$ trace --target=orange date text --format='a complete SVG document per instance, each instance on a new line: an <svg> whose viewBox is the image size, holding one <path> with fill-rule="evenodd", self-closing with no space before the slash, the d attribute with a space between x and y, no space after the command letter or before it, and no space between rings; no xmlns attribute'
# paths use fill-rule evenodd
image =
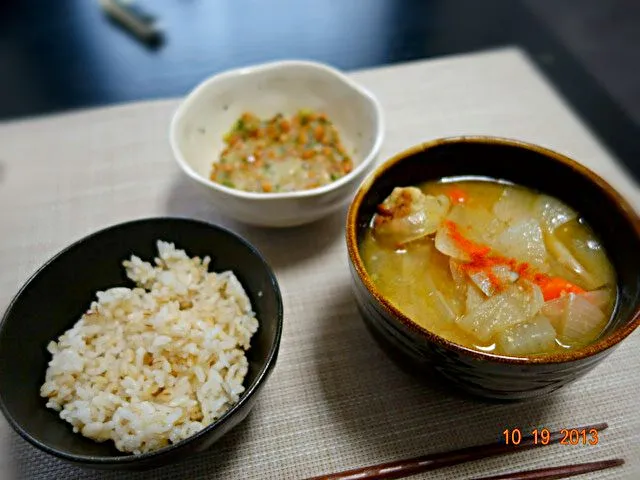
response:
<svg viewBox="0 0 640 480"><path fill-rule="evenodd" d="M506 444L515 446L519 445L525 440L527 444L540 445L547 445L550 443L558 443L562 445L596 445L599 443L598 430L594 428L588 429L562 429L558 432L554 434L548 428L538 428L524 432L517 427L512 429L506 429L501 433Z"/></svg>

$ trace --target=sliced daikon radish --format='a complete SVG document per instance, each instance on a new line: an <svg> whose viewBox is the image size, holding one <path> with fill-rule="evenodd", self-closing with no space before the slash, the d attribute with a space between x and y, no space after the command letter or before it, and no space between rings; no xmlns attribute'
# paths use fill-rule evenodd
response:
<svg viewBox="0 0 640 480"><path fill-rule="evenodd" d="M428 235L435 233L436 229L446 216L450 208L451 204L450 199L443 195L434 196L430 195L425 195L421 207L426 216L424 228Z"/></svg>
<svg viewBox="0 0 640 480"><path fill-rule="evenodd" d="M471 259L469 253L464 250L452 237L449 230L445 225L441 225L436 231L435 240L435 246L438 251L457 260L468 261Z"/></svg>
<svg viewBox="0 0 640 480"><path fill-rule="evenodd" d="M452 258L449 258L449 265L451 273L451 276L455 286L455 291L457 294L459 301L458 301L460 313L464 313L466 309L464 304L467 297L467 291L469 287L466 274L462 270L460 262L459 262Z"/></svg>
<svg viewBox="0 0 640 480"><path fill-rule="evenodd" d="M503 295L497 295L489 298L476 308L469 311L457 320L458 326L475 337L484 342L489 341L495 332L495 324L500 323L506 328L526 320L520 309L515 308L508 298Z"/></svg>
<svg viewBox="0 0 640 480"><path fill-rule="evenodd" d="M473 285L469 284L467 287L466 294L465 313L468 313L476 309L485 301L487 297L477 288Z"/></svg>
<svg viewBox="0 0 640 480"><path fill-rule="evenodd" d="M496 217L509 224L533 217L534 214L533 205L536 195L523 189L506 187L499 199L493 206L493 212Z"/></svg>
<svg viewBox="0 0 640 480"><path fill-rule="evenodd" d="M455 290L459 298L462 299L462 302L458 302L460 314L464 314L479 305L486 298L478 289L468 282L468 277L461 267L462 264L451 257L449 261L451 274L455 285Z"/></svg>
<svg viewBox="0 0 640 480"><path fill-rule="evenodd" d="M492 275L485 271L480 271L469 274L471 280L485 295L490 296L494 294L517 280L517 275L505 267L495 267L491 269Z"/></svg>
<svg viewBox="0 0 640 480"><path fill-rule="evenodd" d="M376 239L385 244L394 245L405 244L433 234L448 212L450 205L450 201L445 195L435 196L423 194L419 189L412 187L396 187L379 207L373 223Z"/></svg>
<svg viewBox="0 0 640 480"><path fill-rule="evenodd" d="M490 296L494 294L496 290L496 287L487 273L483 271L479 271L468 275L471 280L479 290L487 296Z"/></svg>
<svg viewBox="0 0 640 480"><path fill-rule="evenodd" d="M413 244L411 254L405 254L400 256L399 260L402 264L402 278L397 285L406 290L408 302L411 306L410 312L414 314L418 312L421 317L428 317L430 312L442 319L452 322L461 313L461 306L456 304L453 299L449 299L439 290L434 278L434 274L430 269L430 257L435 252L430 242ZM419 284L422 288L415 288L415 284Z"/></svg>
<svg viewBox="0 0 640 480"><path fill-rule="evenodd" d="M495 248L494 245L497 237L501 234L508 228L508 224L504 222L496 217L495 217L488 223L486 228L484 232L484 237L485 241L490 247Z"/></svg>
<svg viewBox="0 0 640 480"><path fill-rule="evenodd" d="M566 246L553 234L545 234L545 242L549 251L557 261L560 264L571 271L580 278L583 287L589 290L593 290L597 289L603 285L603 279L594 278L576 258L572 254Z"/></svg>
<svg viewBox="0 0 640 480"><path fill-rule="evenodd" d="M569 300L572 298L568 295L564 295L560 297L546 302L542 307L541 312L551 321L555 328L560 330L565 320L565 315L567 311ZM611 292L607 289L601 289L578 294L571 294L586 300L603 312L609 305L611 301Z"/></svg>
<svg viewBox="0 0 640 480"><path fill-rule="evenodd" d="M518 324L499 333L496 337L496 345L499 350L508 355L524 355L548 352L554 348L556 344L555 340L556 332L548 318L539 315L528 321Z"/></svg>
<svg viewBox="0 0 640 480"><path fill-rule="evenodd" d="M581 297L587 300L600 309L604 311L608 307L611 302L611 293L609 289L600 289L596 290L590 291L580 294Z"/></svg>
<svg viewBox="0 0 640 480"><path fill-rule="evenodd" d="M492 267L492 272L502 283L506 284L513 283L518 280L519 276L516 272L512 271L509 267L501 265L497 265L499 266Z"/></svg>
<svg viewBox="0 0 640 480"><path fill-rule="evenodd" d="M529 297L528 310L528 315L533 316L539 313L541 309L545 302L542 290L536 285L528 281L520 280L516 283L519 287L524 289Z"/></svg>
<svg viewBox="0 0 640 480"><path fill-rule="evenodd" d="M430 273L427 270L422 272L422 279L427 292L427 296L440 318L445 319L448 321L453 322L458 315L455 303L448 301L446 297L439 291Z"/></svg>
<svg viewBox="0 0 640 480"><path fill-rule="evenodd" d="M404 313L418 322L422 323L437 314L428 295L428 287L416 288L416 284L423 285L425 281L430 282L428 266L433 246L427 242L413 245L411 250L389 259L395 274L391 277L386 277L387 287L405 293L401 308Z"/></svg>
<svg viewBox="0 0 640 480"><path fill-rule="evenodd" d="M489 234L494 228L494 217L488 210L482 207L463 205L454 205L446 216L446 220L453 222L457 225L461 234L468 239L478 243L486 243Z"/></svg>
<svg viewBox="0 0 640 480"><path fill-rule="evenodd" d="M528 262L540 269L544 270L545 261L547 254L542 231L537 221L533 219L525 219L515 223L498 236L495 241L495 248L500 252L507 256L514 258L522 262Z"/></svg>
<svg viewBox="0 0 640 480"><path fill-rule="evenodd" d="M445 222L438 227L435 237L435 246L440 252L457 260L467 261L471 260L471 253L474 251L479 252L483 251L490 252L491 248L483 242L482 236L482 232L479 226L481 223L477 223L477 228L469 224L459 223L447 217ZM460 212L463 207L457 205L453 210ZM462 216L456 213L452 218L459 218Z"/></svg>
<svg viewBox="0 0 640 480"><path fill-rule="evenodd" d="M546 195L541 195L535 200L533 208L544 230L551 233L558 227L578 217L577 212L561 201Z"/></svg>
<svg viewBox="0 0 640 480"><path fill-rule="evenodd" d="M518 284L507 288L504 292L490 297L475 309L468 312L457 320L457 324L464 330L482 341L488 341L496 333L519 323L526 321L537 313L542 305L541 294L535 285Z"/></svg>
<svg viewBox="0 0 640 480"><path fill-rule="evenodd" d="M493 267L490 269L491 275L485 271L478 271L468 275L470 279L485 295L490 296L503 289L513 283L518 279L518 274L512 271L509 267L499 265Z"/></svg>
<svg viewBox="0 0 640 480"><path fill-rule="evenodd" d="M464 205L454 205L446 217L446 225L441 225L436 232L436 248L446 255L450 256L458 260L469 261L470 257L469 252L465 251L459 244L454 241L449 226L454 224L457 231L462 238L471 242L477 246L490 249L489 240L493 239L497 232L501 232L503 228L503 224L495 219L487 209L480 207L471 207Z"/></svg>
<svg viewBox="0 0 640 480"><path fill-rule="evenodd" d="M457 287L460 286L465 286L467 282L466 275L463 271L461 263L450 257L449 262L452 278Z"/></svg>
<svg viewBox="0 0 640 480"><path fill-rule="evenodd" d="M563 320L560 325L558 332L562 339L569 342L586 343L594 339L600 331L604 328L607 319L604 313L597 307L581 295L569 294L566 308Z"/></svg>
<svg viewBox="0 0 640 480"><path fill-rule="evenodd" d="M548 301L544 303L541 309L541 313L547 317L555 328L559 329L561 325L564 320L564 315L566 310L568 297L569 296L565 295L558 298Z"/></svg>

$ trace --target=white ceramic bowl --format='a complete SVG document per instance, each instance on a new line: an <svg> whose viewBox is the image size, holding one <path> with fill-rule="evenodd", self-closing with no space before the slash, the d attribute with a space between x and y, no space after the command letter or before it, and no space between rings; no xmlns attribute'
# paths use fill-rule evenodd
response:
<svg viewBox="0 0 640 480"><path fill-rule="evenodd" d="M249 224L273 227L285 227L305 224L319 219L335 211L350 201L355 191L374 164L382 143L384 130L381 107L373 95L338 70L322 64L304 61L281 61L228 71L209 78L194 89L186 98L175 113L170 126L170 142L175 159L186 174L209 192L213 206L223 214ZM265 118L280 113L291 115L304 108L325 112L338 130L343 143L354 160L354 169L349 174L330 184L314 189L296 192L274 193L252 193L226 187L209 179L212 163L218 159L224 144L223 137L243 112L249 111Z"/></svg>

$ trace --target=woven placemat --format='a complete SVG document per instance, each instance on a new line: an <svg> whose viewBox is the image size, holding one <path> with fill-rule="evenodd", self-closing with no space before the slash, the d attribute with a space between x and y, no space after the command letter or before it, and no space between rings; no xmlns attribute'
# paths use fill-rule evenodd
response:
<svg viewBox="0 0 640 480"><path fill-rule="evenodd" d="M177 465L135 474L87 471L68 465L29 446L0 419L0 472L5 478L44 479L242 479L297 478L497 440L505 428L564 427L602 421L611 424L596 446L555 446L429 473L429 479L464 478L522 469L623 456L628 464L605 475L612 479L640 479L640 412L638 405L640 358L640 335L635 333L589 375L547 398L518 404L490 404L453 395L437 382L419 384L392 364L373 342L359 318L350 291L343 232L344 211L311 226L283 231L252 229L219 217L210 201L183 176L172 160L167 139L168 123L178 101L168 100L98 109L0 125L0 309L39 265L69 243L97 229L122 221L156 215L188 216L223 224L240 233L262 250L276 271L285 299L285 327L278 364L255 408L246 421L208 451ZM505 49L352 73L352 77L376 93L385 111L387 130L381 160L406 147L437 137L464 134L492 134L534 142L573 156L606 178L640 210L640 190L518 49ZM600 473L580 478L603 478Z"/></svg>

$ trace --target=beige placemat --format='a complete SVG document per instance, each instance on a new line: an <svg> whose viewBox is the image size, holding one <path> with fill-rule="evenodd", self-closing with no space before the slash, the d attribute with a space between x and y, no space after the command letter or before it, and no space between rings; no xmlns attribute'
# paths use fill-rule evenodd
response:
<svg viewBox="0 0 640 480"><path fill-rule="evenodd" d="M548 398L521 404L488 404L452 396L436 387L420 385L397 369L375 345L359 319L350 292L343 233L344 212L312 226L286 231L269 231L247 228L219 217L210 201L191 185L173 163L167 141L168 121L178 101L171 100L114 107L0 125L0 309L39 265L70 242L107 225L136 218L165 214L199 218L230 226L261 249L275 269L283 291L285 306L285 328L277 367L249 419L208 451L181 464L141 474L120 474L79 470L38 451L20 439L0 420L0 471L4 476L32 479L154 478L163 479L242 479L297 478L499 439L504 428L537 425L557 428L601 421L611 423L597 446L555 446L449 469L418 478L464 478L520 469L623 456L628 465L605 475L610 479L640 479L640 413L638 409L640 335L635 334L588 376ZM495 134L538 143L576 157L609 180L639 209L640 191L518 49L507 49L353 73L352 77L374 91L385 108L387 131L381 158L426 139L457 134ZM580 478L604 478L597 474Z"/></svg>

